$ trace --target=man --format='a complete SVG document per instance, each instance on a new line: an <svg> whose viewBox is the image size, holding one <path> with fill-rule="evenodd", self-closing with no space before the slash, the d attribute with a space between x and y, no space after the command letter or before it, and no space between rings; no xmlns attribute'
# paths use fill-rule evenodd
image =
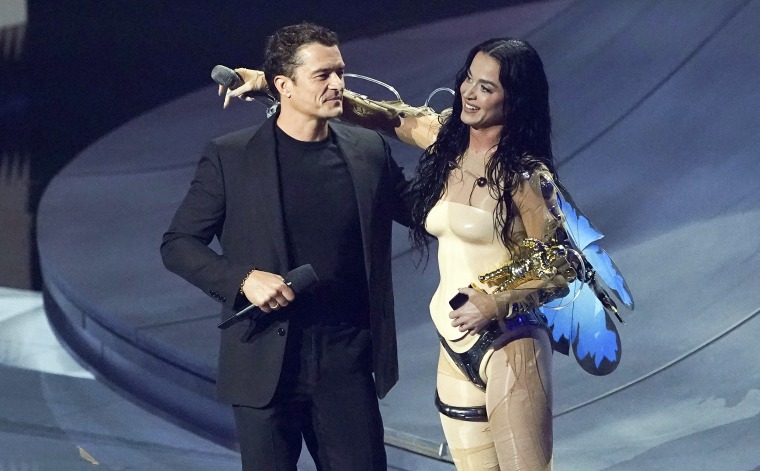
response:
<svg viewBox="0 0 760 471"><path fill-rule="evenodd" d="M398 379L390 252L392 219L408 225L408 186L385 141L378 133L329 121L341 115L344 65L334 32L306 23L279 29L267 42L264 70L269 89L281 100L280 112L256 129L245 129L214 140L206 147L189 190L163 239L161 250L165 266L222 303L223 320L251 302L266 313L246 336L247 322L222 331L217 389L219 397L233 405L244 470L295 470L303 439L320 470L386 470L386 462L377 397L382 398ZM309 262L321 280L311 292L293 293L280 275ZM219 255L207 246L217 236L223 252Z"/></svg>

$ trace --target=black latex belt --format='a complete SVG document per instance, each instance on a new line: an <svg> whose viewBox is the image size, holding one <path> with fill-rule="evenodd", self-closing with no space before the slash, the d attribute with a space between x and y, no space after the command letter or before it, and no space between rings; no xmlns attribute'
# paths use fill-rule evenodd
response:
<svg viewBox="0 0 760 471"><path fill-rule="evenodd" d="M493 320L481 331L479 338L473 346L465 352L459 353L453 351L446 340L439 333L439 338L444 349L463 374L478 388L485 390L486 385L479 373L481 363L486 353L496 339L514 332L514 338L508 338L507 341L511 341L518 336L517 328L525 326L536 326L547 327L546 321L543 315L535 311L527 311L503 321ZM504 322L506 329L502 329L499 322Z"/></svg>
<svg viewBox="0 0 760 471"><path fill-rule="evenodd" d="M446 416L457 420L479 422L487 422L488 420L486 408L485 406L461 407L453 406L446 404L441 401L437 390L436 389L435 400L436 406L440 413Z"/></svg>

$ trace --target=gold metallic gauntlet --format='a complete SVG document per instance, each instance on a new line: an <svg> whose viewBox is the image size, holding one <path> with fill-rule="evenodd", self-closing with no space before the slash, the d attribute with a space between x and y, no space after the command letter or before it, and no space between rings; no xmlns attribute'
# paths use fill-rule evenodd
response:
<svg viewBox="0 0 760 471"><path fill-rule="evenodd" d="M496 319L509 318L517 314L540 306L554 299L568 295L567 281L576 279L576 272L567 259L567 251L563 245L547 245L535 238L526 238L518 246L518 257L510 263L477 278L480 282L493 289L491 293L497 304ZM541 283L516 293L520 287L533 281L540 281ZM557 280L558 276L564 279Z"/></svg>
<svg viewBox="0 0 760 471"><path fill-rule="evenodd" d="M393 134L396 127L400 126L402 114L396 109L386 105L391 102L378 101L369 99L365 96L356 93L346 89L343 93L343 113L340 119L366 128L378 130L388 134ZM402 103L398 101L395 103Z"/></svg>
<svg viewBox="0 0 760 471"><path fill-rule="evenodd" d="M344 108L341 119L360 126L381 131L391 135L395 134L395 129L401 125L401 118L410 117L436 116L439 121L444 120L450 113L449 109L440 115L431 108L426 106L416 107L407 104L400 100L392 100L388 101L371 99L363 95L345 89L343 95Z"/></svg>
<svg viewBox="0 0 760 471"><path fill-rule="evenodd" d="M481 283L494 288L493 293L501 292L514 289L525 283L536 280L550 281L558 275L570 275L574 278L574 270L570 268L566 258L566 248L561 245L548 246L535 238L525 238L518 246L520 257L508 264L477 278ZM565 269L566 273L560 273L560 269ZM567 273L567 269L573 272Z"/></svg>

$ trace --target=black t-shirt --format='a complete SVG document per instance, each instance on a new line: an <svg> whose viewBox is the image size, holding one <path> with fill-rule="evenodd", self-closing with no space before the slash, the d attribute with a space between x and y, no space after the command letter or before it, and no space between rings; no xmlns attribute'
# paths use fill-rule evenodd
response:
<svg viewBox="0 0 760 471"><path fill-rule="evenodd" d="M331 136L320 142L303 142L294 139L275 126L283 213L289 258L290 269L306 264L312 265L320 281L311 292L297 294L297 301L289 308L291 322L328 325L346 323L363 327L368 326L368 293L360 223L356 195L349 169L339 148Z"/></svg>

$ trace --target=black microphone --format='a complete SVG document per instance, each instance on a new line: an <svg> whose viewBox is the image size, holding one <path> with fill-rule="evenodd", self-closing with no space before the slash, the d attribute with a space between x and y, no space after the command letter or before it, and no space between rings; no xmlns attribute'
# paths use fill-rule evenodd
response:
<svg viewBox="0 0 760 471"><path fill-rule="evenodd" d="M313 268L310 264L305 264L292 270L285 275L285 284L291 288L294 292L298 293L310 288L318 282L318 278ZM217 325L219 329L225 329L246 318L261 315L263 312L256 306L252 304Z"/></svg>
<svg viewBox="0 0 760 471"><path fill-rule="evenodd" d="M244 83L243 78L236 72L234 70L222 65L217 65L212 69L211 78L218 84L230 89L235 89Z"/></svg>
<svg viewBox="0 0 760 471"><path fill-rule="evenodd" d="M211 77L216 83L229 89L233 90L244 84L243 78L236 72L234 70L222 65L216 65L212 70ZM243 94L243 96L257 98L263 101L265 105L270 106L277 100L269 93L268 89L263 90L249 91Z"/></svg>

